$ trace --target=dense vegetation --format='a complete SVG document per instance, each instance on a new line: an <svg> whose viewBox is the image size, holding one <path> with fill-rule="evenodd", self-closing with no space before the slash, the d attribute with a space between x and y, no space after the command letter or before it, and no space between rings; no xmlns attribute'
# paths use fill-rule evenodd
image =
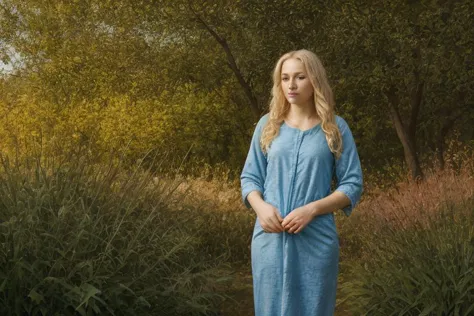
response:
<svg viewBox="0 0 474 316"><path fill-rule="evenodd" d="M167 1L155 0L83 1L3 0L0 4L0 59L15 66L15 70L0 81L0 138L3 150L26 149L31 141L40 142L48 155L56 154L58 147L76 148L76 144L87 143L92 151L107 152L112 148L122 150L131 163L142 157L151 149L169 153L172 162L184 160L185 173L195 172L205 164L212 166L225 165L235 173L241 168L254 123L267 108L271 84L271 70L278 57L289 49L308 48L320 55L326 67L336 94L337 112L348 121L354 133L365 168L371 173L380 172L375 179L391 178L394 168L405 168L414 178L423 176L421 164L429 162L443 167L447 142L458 133L463 142L471 142L473 137L474 34L473 30L474 6L473 1L387 1L375 4L371 1L293 1L271 2L250 0L232 1Z"/></svg>
<svg viewBox="0 0 474 316"><path fill-rule="evenodd" d="M272 66L282 53L303 47L318 53L326 66L336 97L336 112L350 124L364 168L365 194L362 203L349 219L337 216L341 242L341 270L337 314L404 315L466 315L473 312L474 220L473 190L474 80L474 2L466 0L355 1L303 0L264 1L252 0L225 1L101 0L57 1L35 0L0 0L0 265L0 315L99 315L250 315L252 310L249 246L254 216L241 205L237 178L244 161L255 122L268 108Z"/></svg>
<svg viewBox="0 0 474 316"><path fill-rule="evenodd" d="M139 165L124 169L120 162L96 164L86 156L73 154L61 161L39 156L15 162L2 158L0 170L0 279L0 314L5 315L209 315L250 315L252 310L249 247L254 216L242 206L238 187L214 180L210 182L203 179L169 179L160 177ZM472 155L461 160L462 168L429 174L423 183L409 181L386 193L369 195L348 220L339 212L337 219L341 248L341 268L337 315L356 314L390 315L394 312L404 315L467 315L472 311L474 281L472 271L474 264L474 168Z"/></svg>
<svg viewBox="0 0 474 316"><path fill-rule="evenodd" d="M92 165L84 156L70 156L67 161L29 160L16 164L3 159L0 171L0 216L1 264L0 311L1 315L72 315L76 312L81 315L210 315L217 312L218 303L222 301L222 289L229 283L231 270L228 262L247 261L248 231L242 232L242 227L248 228L250 217L244 213L231 214L228 219L238 226L227 232L228 222L222 221L222 213L205 211L200 207L178 207L173 191L181 184L177 181L165 182L139 167L132 171L121 170L120 166L112 163L105 166Z"/></svg>

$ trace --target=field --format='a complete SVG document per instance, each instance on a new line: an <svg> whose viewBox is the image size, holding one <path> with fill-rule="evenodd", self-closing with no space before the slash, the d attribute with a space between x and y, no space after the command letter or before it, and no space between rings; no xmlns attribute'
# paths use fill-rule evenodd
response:
<svg viewBox="0 0 474 316"><path fill-rule="evenodd" d="M249 251L254 214L242 206L238 182L201 178L164 178L139 165L126 169L112 161L107 165L90 164L85 157L72 155L61 161L42 158L15 161L3 157L0 174L1 259L0 313L4 315L104 314L119 315L251 315L253 309ZM357 315L362 314L385 315L397 310L403 315L467 315L474 310L474 224L474 185L472 157L464 157L458 169L449 168L432 172L423 182L402 181L389 190L369 190L350 218L336 214L341 247L340 273L337 315Z"/></svg>

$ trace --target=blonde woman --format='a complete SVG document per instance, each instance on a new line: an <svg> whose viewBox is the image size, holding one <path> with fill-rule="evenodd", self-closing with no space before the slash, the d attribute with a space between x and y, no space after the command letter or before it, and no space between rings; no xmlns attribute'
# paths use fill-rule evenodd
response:
<svg viewBox="0 0 474 316"><path fill-rule="evenodd" d="M256 212L257 220L254 227L251 250L255 311L256 316L316 316L334 315L339 253L339 245L333 213L341 208L348 217L360 198L363 188L363 179L359 157L351 131L345 120L335 114L333 97L323 65L315 54L307 50L288 52L279 59L274 70L272 96L269 113L262 117L256 126L246 161L241 176L242 197L245 205ZM336 180L336 189L330 193L333 175Z"/></svg>

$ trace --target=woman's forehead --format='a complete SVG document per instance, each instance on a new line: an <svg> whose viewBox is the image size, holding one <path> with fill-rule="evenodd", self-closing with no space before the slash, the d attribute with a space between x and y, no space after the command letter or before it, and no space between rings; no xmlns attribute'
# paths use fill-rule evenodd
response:
<svg viewBox="0 0 474 316"><path fill-rule="evenodd" d="M303 63L298 59L294 58L292 58L285 60L282 64L282 74L305 73L305 68Z"/></svg>

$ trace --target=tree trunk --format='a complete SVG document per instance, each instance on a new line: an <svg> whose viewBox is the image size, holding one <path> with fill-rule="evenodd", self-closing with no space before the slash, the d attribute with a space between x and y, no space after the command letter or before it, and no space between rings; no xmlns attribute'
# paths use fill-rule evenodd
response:
<svg viewBox="0 0 474 316"><path fill-rule="evenodd" d="M414 138L415 134L413 131L414 127L413 122L414 122L413 118L411 121L412 123L409 131L406 127L405 127L398 111L399 99L395 91L395 87L391 87L389 91L386 94L388 98L390 111L389 112L390 117L394 125L395 129L404 149L404 154L405 160L411 172L412 178L415 180L423 180L424 176L421 168L419 162L416 151ZM413 113L413 107L412 110Z"/></svg>

